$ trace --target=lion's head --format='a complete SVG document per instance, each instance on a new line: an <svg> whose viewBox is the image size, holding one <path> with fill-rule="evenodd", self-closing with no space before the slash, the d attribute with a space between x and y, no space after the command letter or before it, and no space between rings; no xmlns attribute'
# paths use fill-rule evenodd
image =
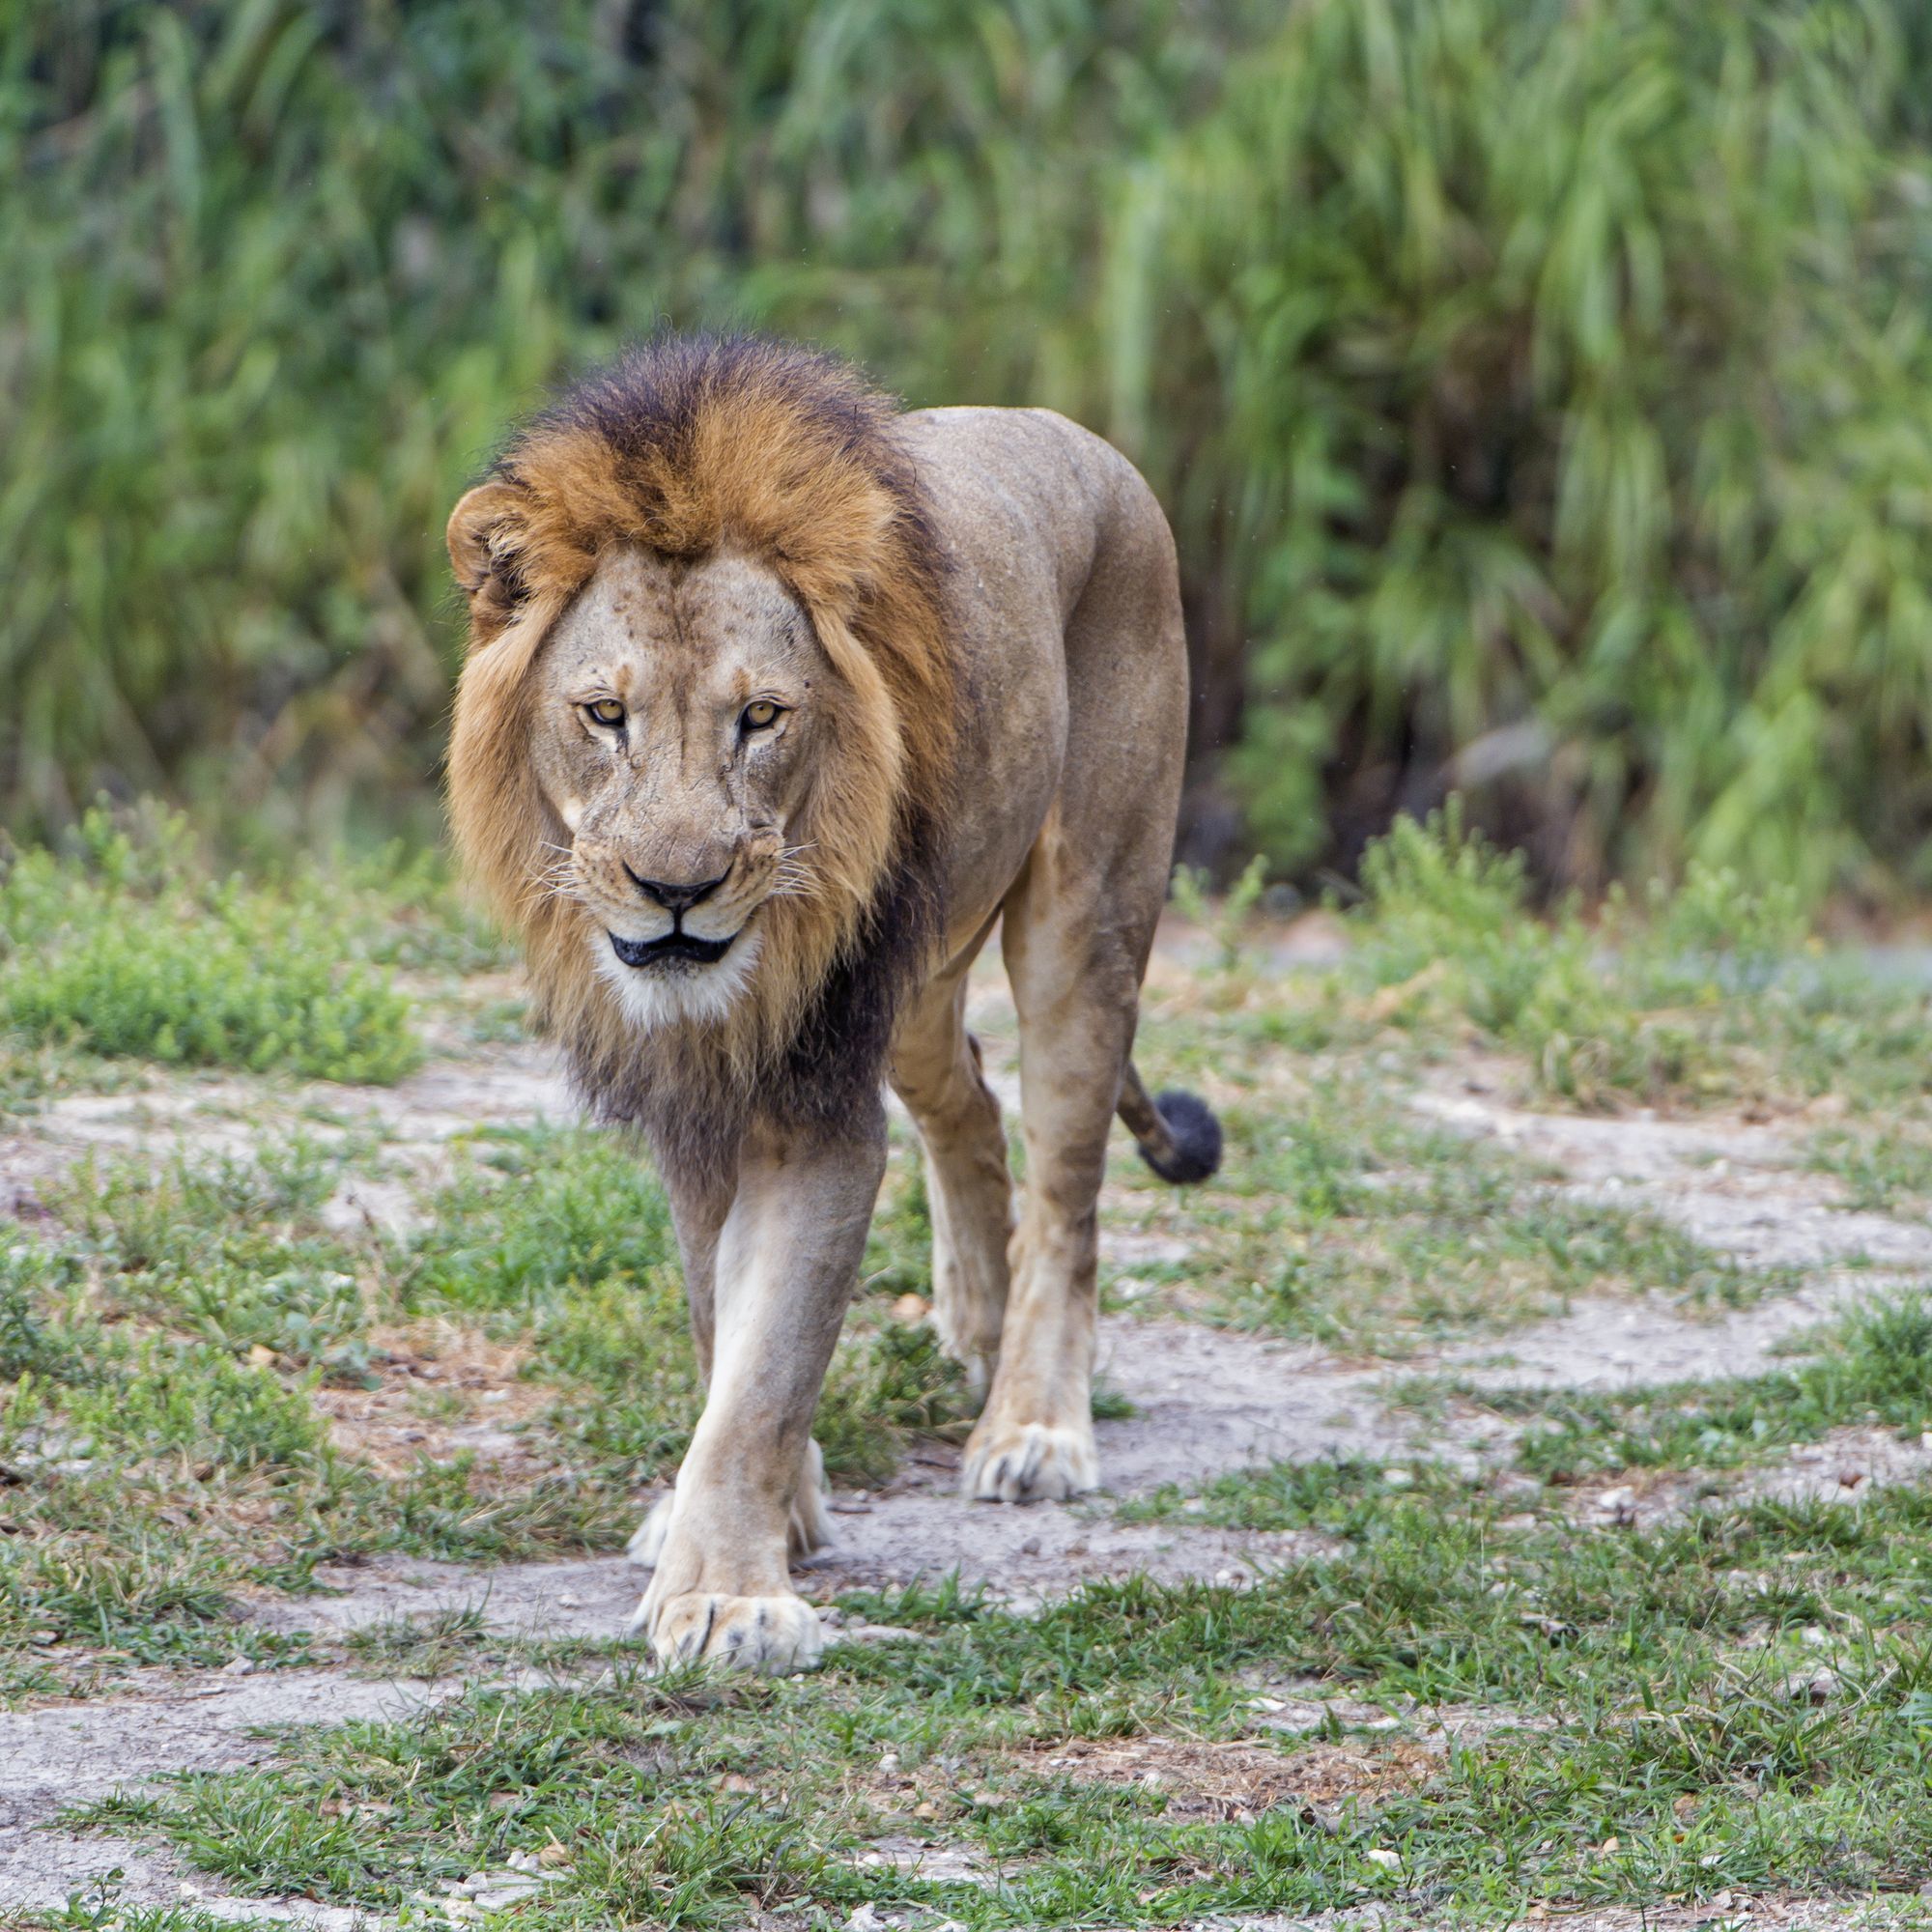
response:
<svg viewBox="0 0 1932 1932"><path fill-rule="evenodd" d="M833 1091L876 1082L894 994L932 931L925 846L951 762L954 691L942 619L938 546L890 406L838 362L760 341L671 338L640 348L574 389L516 434L487 481L461 499L448 525L449 554L470 608L469 652L459 686L448 767L452 818L463 853L524 939L543 1017L562 1037L589 1096L609 1114L686 1129L693 1105L822 1112Z"/></svg>

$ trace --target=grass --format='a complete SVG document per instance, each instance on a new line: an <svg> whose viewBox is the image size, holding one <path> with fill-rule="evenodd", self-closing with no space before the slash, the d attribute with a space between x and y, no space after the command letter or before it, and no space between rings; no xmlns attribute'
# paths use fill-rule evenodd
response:
<svg viewBox="0 0 1932 1932"><path fill-rule="evenodd" d="M1833 1430L1855 1426L1879 1428L1915 1440L1932 1427L1932 1304L1917 1292L1871 1300L1807 1342L1815 1357L1764 1375L1614 1392L1474 1396L1476 1401L1529 1423L1515 1451L1519 1464L1548 1482L1570 1483L1600 1473L1635 1469L1722 1470L1756 1461L1778 1449L1817 1440Z"/></svg>
<svg viewBox="0 0 1932 1932"><path fill-rule="evenodd" d="M343 1081L394 1082L421 1059L406 1001L335 906L324 881L304 876L277 890L221 878L206 867L184 820L162 815L122 821L102 808L86 816L71 858L41 849L8 855L0 871L0 1032L29 1049L52 1043L104 1058L137 1057L171 1065L233 1067Z"/></svg>
<svg viewBox="0 0 1932 1932"><path fill-rule="evenodd" d="M632 1149L608 1135L544 1130L482 1138L473 1159L424 1202L429 1217L412 1236L346 1238L328 1231L322 1209L352 1163L377 1151L354 1137L291 1142L253 1160L84 1165L49 1198L66 1238L52 1249L9 1232L0 1246L0 1367L13 1386L0 1420L0 1463L18 1466L0 1563L0 1695L93 1682L132 1662L275 1656L277 1646L230 1615L235 1586L310 1587L317 1565L390 1550L472 1562L618 1547L636 1524L644 1489L673 1472L697 1416L699 1393L664 1196ZM849 1483L889 1474L909 1433L953 1430L964 1411L962 1378L891 1304L925 1274L923 1195L900 1162L872 1238L876 1281L855 1309L829 1378L815 1427L833 1475ZM510 1378L518 1451L491 1460L465 1446L464 1426L484 1418L462 1378L472 1357ZM424 1377L439 1377L443 1400L423 1402Z"/></svg>
<svg viewBox="0 0 1932 1932"><path fill-rule="evenodd" d="M384 1619L344 1636L275 1632L237 1611L400 1555L492 1564L616 1548L683 1452L699 1402L664 1193L622 1137L554 1125L429 1130L408 1109L275 1109L280 1074L239 1074L217 1144L249 1124L245 1152L156 1147L72 1160L0 1235L0 1691L10 1701L114 1693L137 1667L305 1666L464 1686L434 1711L281 1735L260 1764L90 1802L69 1822L164 1845L223 1892L312 1899L435 1923L474 1874L492 1874L517 1925L845 1923L864 1907L963 1927L1181 1924L1212 1916L1363 1911L1499 1925L1540 1913L1776 1891L1841 1898L1913 1889L1932 1874L1932 1664L1918 1616L1932 1567L1932 1507L1915 1488L1868 1483L1832 1504L1750 1500L1756 1469L1840 1428L1932 1428L1932 1318L1918 1292L1878 1293L1762 1375L1603 1393L1488 1391L1426 1370L1432 1350L1497 1336L1592 1298L1657 1294L1714 1318L1813 1282L1809 1268L1747 1268L1651 1212L1576 1194L1527 1140L1467 1140L1415 1111L1414 1083L1458 1083L1549 1111L1748 1106L1869 1208L1913 1211L1921 1068L1901 1064L1921 1015L1908 993L1833 976L1837 1036L1797 1026L1829 976L1784 906L1713 875L1643 908L1529 918L1521 875L1450 823L1406 833L1375 862L1337 965L1282 977L1265 964L1242 906L1217 909L1203 967L1158 966L1140 1043L1150 1078L1204 1088L1225 1115L1229 1160L1210 1188L1157 1189L1120 1147L1101 1214L1116 1305L1315 1343L1360 1365L1424 1369L1359 1391L1412 1396L1413 1448L1208 1475L1088 1508L1239 1554L1250 1584L1097 1582L1024 1615L945 1568L841 1599L844 1620L912 1633L837 1645L816 1677L778 1683L646 1674L628 1644L499 1634L473 1608ZM909 1139L895 1131L885 1193L815 1428L841 1487L888 1483L909 1446L964 1434L971 1406L919 1317L930 1295L930 1211ZM371 972L405 975L422 1035L491 1065L503 986L489 935L389 861L335 893L334 910ZM1655 1470L1677 1512L1623 1526L1577 1506L1577 1485ZM106 1886L48 1922L203 1932L193 1905L139 1909ZM1549 1042L1641 1040L1652 1022L1683 1029L1678 1061L1589 1049L1590 1083ZM1453 1407L1492 1432L1481 1461L1450 1463L1427 1434ZM344 1186L380 1181L411 1205L396 1226L344 1214ZM40 1048L55 1094L94 1082L114 1062ZM1010 1022L975 996L995 1076L1011 1065ZM164 1094L179 1075L133 1057L128 1074ZM1105 1390L1095 1413L1133 1423L1135 1404ZM908 1844L946 1856L924 1874L900 1862Z"/></svg>
<svg viewBox="0 0 1932 1932"><path fill-rule="evenodd" d="M524 1854L548 1874L519 1922L731 1923L753 1906L925 1908L975 1928L1071 1922L1169 1923L1209 1913L1343 1910L1378 1901L1483 1918L1540 1900L1636 1904L1736 1888L1868 1891L1913 1886L1932 1849L1932 1810L1917 1778L1932 1704L1932 1655L1899 1605L1924 1587L1925 1499L1898 1491L1863 1505L1704 1515L1655 1533L1501 1529L1492 1510L1446 1515L1434 1500L1393 1492L1358 1520L1351 1549L1295 1566L1252 1587L1098 1585L1026 1619L954 1597L897 1608L925 1629L920 1640L837 1653L822 1676L779 1686L633 1675L516 1694L478 1691L412 1721L307 1732L261 1770L182 1778L159 1796L90 1806L81 1822L160 1836L232 1889L290 1891L378 1912ZM1308 1746L1256 1728L1255 1686L1286 1684L1331 1709L1318 1736L1378 1794L1204 1821L1139 1782L1101 1786L1046 1767L1035 1747L1065 1739L1248 1738L1293 1779L1315 1771ZM869 1843L905 1832L972 1856L990 1884L921 1879L859 1861ZM1427 1746L1429 1713L1491 1712L1509 1710ZM1404 1716L1396 1732L1359 1729L1362 1699ZM1831 1672L1818 1702L1787 1686Z"/></svg>
<svg viewBox="0 0 1932 1932"><path fill-rule="evenodd" d="M1457 801L1424 824L1405 818L1364 859L1352 968L1382 1023L1428 1033L1453 1017L1527 1062L1542 1093L1582 1107L1611 1107L1628 1100L1760 1104L1836 1094L1846 1105L1897 1105L1926 1092L1932 1009L1923 990L1881 984L1854 961L1828 960L1811 942L1791 891L1750 889L1736 874L1693 865L1681 890L1654 890L1637 905L1614 891L1594 920L1570 900L1545 919L1531 918L1525 864L1467 830Z"/></svg>
<svg viewBox="0 0 1932 1932"><path fill-rule="evenodd" d="M132 1659L170 1654L213 1662L242 1642L222 1607L235 1585L302 1588L322 1562L386 1549L472 1560L612 1546L683 1452L698 1399L665 1199L633 1151L613 1137L551 1129L477 1133L406 1236L344 1231L328 1206L346 1177L399 1168L375 1125L320 1117L249 1156L83 1164L45 1195L56 1221L52 1244L12 1236L0 1256L0 1351L16 1386L0 1432L34 1473L18 1535L0 1547L14 1588L3 1638L14 1689L96 1680ZM1182 1196L1135 1181L1118 1200L1188 1259L1115 1272L1148 1305L1386 1356L1543 1317L1584 1295L1660 1291L1711 1310L1795 1286L1798 1276L1741 1268L1651 1216L1555 1193L1534 1164L1419 1122L1394 1090L1427 1065L1450 1015L1548 1090L1525 1012L1554 1010L1603 939L1572 914L1543 925L1524 917L1521 874L1451 823L1402 832L1369 867L1370 897L1350 918L1357 947L1339 970L1271 985L1242 953L1239 906L1227 912L1197 1000L1151 1011L1144 1038L1154 1076L1190 1079L1223 1094L1231 1156L1216 1187ZM843 1482L880 1481L915 1435L963 1433L967 1395L913 1310L929 1294L929 1217L916 1165L899 1147L816 1426L831 1469ZM1713 1043L1733 1033L1763 1038L1762 1014L1783 977L1791 912L1711 879L1660 905L1591 996L1627 1035L1643 1003L1695 977ZM494 941L451 911L440 887L387 861L333 893L334 917L372 974L405 963L441 1011L470 1009L464 974L495 964ZM178 821L132 832L97 818L86 862L22 857L12 880L84 934L104 928L125 897L145 918L143 852L177 854L167 872L196 905L270 905L271 890L198 873ZM1693 1403L1667 1434L1741 1440L1790 1393L1773 1390L1715 1423ZM514 1453L478 1456L467 1443L484 1382L508 1390ZM1861 1032L1832 1074L1852 1084L1889 1055ZM94 1078L91 1062L53 1065L55 1082ZM1801 1086L1787 1054L1772 1087ZM1131 1409L1103 1390L1099 1413Z"/></svg>
<svg viewBox="0 0 1932 1932"><path fill-rule="evenodd" d="M1918 1292L1875 1298L1803 1340L1804 1359L1760 1375L1649 1384L1608 1391L1527 1387L1496 1390L1450 1378L1416 1378L1393 1386L1401 1406L1439 1417L1450 1406L1504 1419L1516 1427L1503 1455L1487 1449L1481 1470L1465 1471L1427 1458L1339 1458L1230 1471L1196 1489L1169 1484L1122 1507L1127 1520L1190 1521L1258 1532L1313 1531L1353 1539L1372 1527L1391 1499L1464 1511L1490 1488L1507 1493L1512 1507L1567 1516L1573 1486L1636 1472L1692 1475L1710 1496L1731 1493L1736 1474L1768 1464L1793 1446L1816 1443L1846 1428L1880 1430L1916 1443L1932 1426L1932 1302ZM1541 1489L1525 1492L1514 1478L1527 1475Z"/></svg>
<svg viewBox="0 0 1932 1932"><path fill-rule="evenodd" d="M1466 1507L1473 1482L1441 1463L1408 1458L1382 1460L1338 1456L1307 1463L1276 1463L1264 1468L1231 1470L1194 1491L1172 1483L1122 1504L1119 1514L1127 1521L1187 1520L1214 1526L1260 1532L1318 1531L1331 1536L1356 1537L1375 1528L1389 1498L1426 1500L1439 1507Z"/></svg>
<svg viewBox="0 0 1932 1932"><path fill-rule="evenodd" d="M1734 1307L1797 1285L1789 1270L1745 1268L1644 1210L1577 1199L1552 1188L1550 1173L1508 1151L1424 1123L1401 1098L1350 1075L1259 1085L1223 1110L1230 1151L1222 1178L1197 1194L1154 1196L1158 1232L1188 1257L1183 1264L1134 1264L1127 1272L1139 1306L1187 1307L1237 1325L1319 1341L1348 1352L1403 1353L1454 1337L1497 1332L1566 1310L1579 1295L1663 1293L1695 1309ZM1231 1087L1241 1079L1239 1027L1225 1029L1219 1055L1211 1044L1218 1030L1190 1015L1195 1050ZM1157 1022L1147 1030L1157 1052L1166 1031Z"/></svg>
<svg viewBox="0 0 1932 1932"><path fill-rule="evenodd" d="M579 1131L507 1134L484 1143L485 1158L431 1201L429 1227L402 1258L396 1276L398 1306L408 1313L461 1311L491 1330L528 1336L543 1376L571 1389L554 1424L584 1457L630 1465L639 1480L654 1480L675 1466L696 1417L699 1395L668 1206L636 1149L615 1138ZM814 1427L831 1472L848 1479L889 1473L910 1430L941 1430L958 1419L965 1391L956 1370L938 1356L928 1333L894 1320L890 1302L929 1283L929 1232L922 1184L900 1153L867 1245L865 1286L835 1358Z"/></svg>
<svg viewBox="0 0 1932 1932"><path fill-rule="evenodd" d="M1359 888L1334 900L1348 951L1335 967L1282 971L1224 923L1216 932L1218 956L1187 1009L1190 1036L1173 1048L1175 1068L1221 1065L1237 1082L1240 1062L1275 1048L1354 1069L1369 1051L1419 1067L1475 1050L1502 1055L1520 1088L1539 1103L1609 1114L1636 1104L1785 1112L1822 1100L1838 1109L1907 1114L1932 1088L1932 997L1923 986L1875 975L1856 952L1832 952L1815 937L1789 889L1754 887L1737 872L1693 864L1680 887L1656 886L1635 898L1613 889L1593 908L1575 895L1540 906L1523 857L1496 846L1470 826L1460 797L1423 820L1402 817L1363 854Z"/></svg>
<svg viewBox="0 0 1932 1932"><path fill-rule="evenodd" d="M1912 1119L1874 1132L1840 1127L1824 1129L1812 1138L1808 1161L1814 1170L1836 1177L1844 1185L1844 1206L1850 1209L1881 1212L1900 1218L1922 1219L1932 1202L1932 1145L1925 1141L1921 1122Z"/></svg>

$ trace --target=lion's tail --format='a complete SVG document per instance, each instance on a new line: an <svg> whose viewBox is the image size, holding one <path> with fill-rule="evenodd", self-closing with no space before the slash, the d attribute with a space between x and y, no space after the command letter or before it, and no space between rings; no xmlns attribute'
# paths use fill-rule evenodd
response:
<svg viewBox="0 0 1932 1932"><path fill-rule="evenodd" d="M1220 1165L1223 1147L1222 1129L1214 1113L1201 1097L1183 1091L1168 1090L1150 1097L1135 1067L1128 1065L1116 1111L1132 1135L1146 1163L1159 1178L1174 1183L1201 1182L1213 1175Z"/></svg>

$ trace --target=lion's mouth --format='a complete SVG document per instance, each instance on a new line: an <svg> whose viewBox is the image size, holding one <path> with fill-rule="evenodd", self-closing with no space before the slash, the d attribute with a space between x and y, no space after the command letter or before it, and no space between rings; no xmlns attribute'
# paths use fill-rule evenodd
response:
<svg viewBox="0 0 1932 1932"><path fill-rule="evenodd" d="M719 939L704 939L675 928L655 940L639 941L627 940L613 933L610 935L612 951L618 960L627 967L643 968L669 965L704 965L714 963L724 957L738 935L734 934Z"/></svg>

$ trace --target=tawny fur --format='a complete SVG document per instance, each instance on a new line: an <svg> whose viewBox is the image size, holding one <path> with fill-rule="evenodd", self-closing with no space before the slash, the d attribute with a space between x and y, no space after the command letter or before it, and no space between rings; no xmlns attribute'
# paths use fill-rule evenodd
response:
<svg viewBox="0 0 1932 1932"><path fill-rule="evenodd" d="M469 651L458 689L448 768L451 818L464 858L524 941L542 1025L563 1038L593 1100L639 1056L635 1034L592 961L576 910L545 887L552 853L568 838L540 793L527 759L529 675L545 639L609 548L622 543L691 561L731 545L769 563L806 610L844 689L835 695L839 755L822 767L793 838L808 854L801 888L766 905L755 988L699 1039L665 1046L665 1072L689 1102L720 1104L790 1047L839 963L872 947L887 887L904 890L952 773L955 717L954 671L944 620L943 558L890 401L839 362L759 340L670 339L638 349L526 425L450 519L451 562L470 603Z"/></svg>

